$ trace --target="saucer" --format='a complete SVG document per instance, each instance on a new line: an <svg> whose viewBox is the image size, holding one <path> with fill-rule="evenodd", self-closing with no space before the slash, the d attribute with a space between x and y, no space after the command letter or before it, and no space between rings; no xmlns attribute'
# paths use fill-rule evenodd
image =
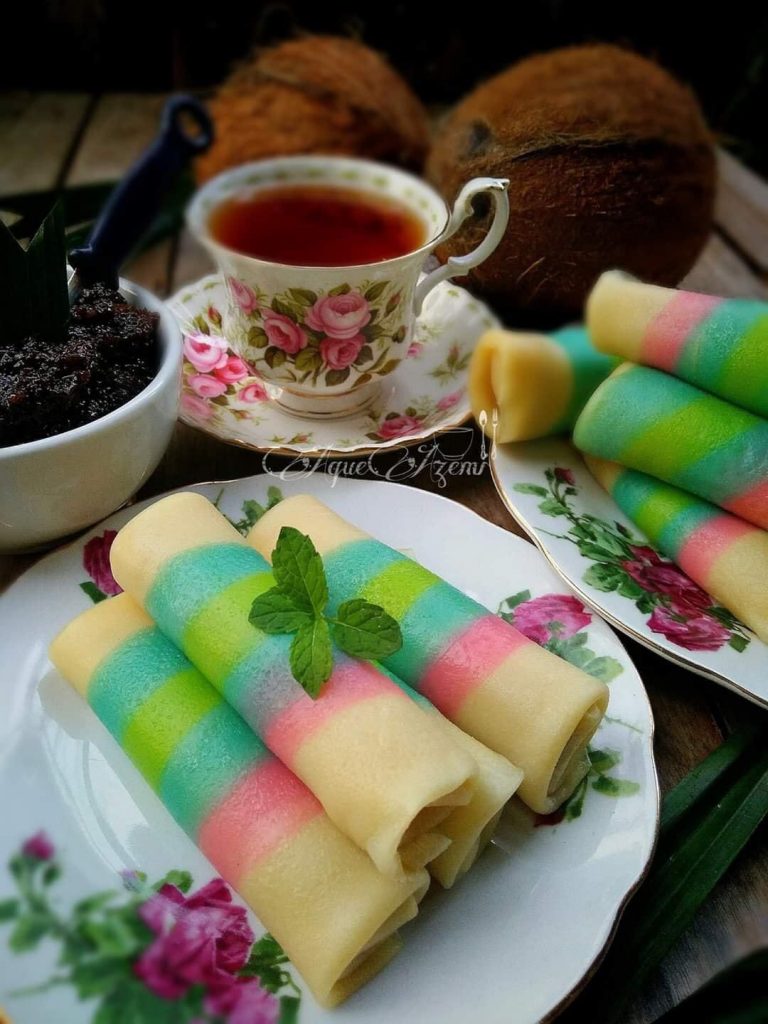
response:
<svg viewBox="0 0 768 1024"><path fill-rule="evenodd" d="M225 287L219 275L209 275L179 290L167 303L184 333L184 365L180 418L184 423L223 441L257 452L318 457L358 455L410 445L462 424L471 416L467 388L468 364L474 345L481 333L500 324L488 307L463 289L449 282L441 283L427 296L405 359L392 374L387 377L377 398L363 412L333 420L307 420L276 405L278 389L258 376L230 350L222 331L222 317L227 299Z"/></svg>

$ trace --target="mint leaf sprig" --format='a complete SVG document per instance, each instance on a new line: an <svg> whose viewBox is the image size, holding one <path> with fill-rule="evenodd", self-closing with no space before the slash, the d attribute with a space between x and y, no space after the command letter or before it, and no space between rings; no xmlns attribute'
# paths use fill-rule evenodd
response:
<svg viewBox="0 0 768 1024"><path fill-rule="evenodd" d="M290 649L290 671L311 698L316 699L333 670L333 644L352 657L364 660L385 658L402 647L402 636L398 622L379 606L361 599L352 599L341 604L333 616L326 614L328 587L322 560L310 538L293 527L283 526L272 556L272 566L277 585L254 600L249 615L249 622L267 634L295 634Z"/></svg>

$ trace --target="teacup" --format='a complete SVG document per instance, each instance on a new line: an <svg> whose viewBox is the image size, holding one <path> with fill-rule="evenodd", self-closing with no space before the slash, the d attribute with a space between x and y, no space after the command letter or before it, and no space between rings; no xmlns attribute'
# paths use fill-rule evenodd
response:
<svg viewBox="0 0 768 1024"><path fill-rule="evenodd" d="M384 378L395 370L407 352L423 302L430 291L441 282L466 273L489 257L505 233L509 211L506 179L477 178L463 186L451 211L437 192L419 178L396 168L361 159L325 156L302 156L271 159L243 165L218 175L203 186L194 197L187 213L189 227L212 255L227 284L228 302L222 327L231 347L271 385L277 402L292 413L310 417L338 417L362 411L375 399ZM416 250L378 262L347 266L298 266L259 259L234 250L221 243L211 231L211 215L225 201L288 185L329 186L354 190L403 204L423 221L425 241ZM424 260L472 214L472 198L486 192L494 200L494 216L484 240L468 254L452 258L421 278Z"/></svg>

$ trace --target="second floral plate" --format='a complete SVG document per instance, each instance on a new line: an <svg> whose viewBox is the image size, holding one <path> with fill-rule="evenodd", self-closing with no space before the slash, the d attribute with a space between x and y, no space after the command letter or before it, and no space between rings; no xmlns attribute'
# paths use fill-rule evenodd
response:
<svg viewBox="0 0 768 1024"><path fill-rule="evenodd" d="M758 704L768 707L768 646L651 545L591 476L580 454L564 439L550 439L494 447L491 464L496 487L512 516L527 532L563 579L581 598L618 629L673 662L724 685Z"/></svg>
<svg viewBox="0 0 768 1024"><path fill-rule="evenodd" d="M180 290L168 303L184 334L184 369L180 418L187 424L224 441L258 452L316 457L360 455L412 444L462 424L471 414L466 390L469 356L481 332L499 323L489 309L466 291L450 283L440 284L426 299L404 359L385 381L377 399L367 411L341 419L324 421L310 420L291 415L275 403L269 387L242 359L231 351L222 332L222 314L228 298L221 277L211 274ZM276 347L283 343L280 325L275 323L273 342Z"/></svg>

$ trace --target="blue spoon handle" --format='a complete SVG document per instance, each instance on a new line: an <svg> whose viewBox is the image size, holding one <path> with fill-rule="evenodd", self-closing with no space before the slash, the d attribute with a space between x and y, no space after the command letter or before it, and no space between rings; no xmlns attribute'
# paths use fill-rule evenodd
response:
<svg viewBox="0 0 768 1024"><path fill-rule="evenodd" d="M202 103L190 96L180 95L170 99L164 108L159 134L113 191L95 223L86 246L70 251L69 264L76 270L80 283L85 284L99 280L117 287L119 268L152 223L170 186L192 157L205 151L213 141L214 131L210 118ZM185 119L194 125L195 130L192 134L187 130Z"/></svg>

